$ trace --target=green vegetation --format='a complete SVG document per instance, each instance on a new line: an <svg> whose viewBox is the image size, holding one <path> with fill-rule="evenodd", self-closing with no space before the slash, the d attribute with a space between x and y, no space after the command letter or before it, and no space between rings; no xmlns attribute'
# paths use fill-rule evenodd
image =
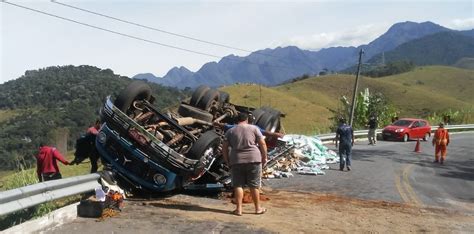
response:
<svg viewBox="0 0 474 234"><path fill-rule="evenodd" d="M386 62L403 61L410 61L419 66L434 65L452 65L462 58L470 58L474 57L474 41L472 37L457 32L449 31L433 34L407 42L390 51L372 57L368 62L373 64L381 62L383 55Z"/></svg>
<svg viewBox="0 0 474 234"><path fill-rule="evenodd" d="M8 120L11 119L19 114L18 111L10 110L1 110L0 108L0 125L3 121L4 122Z"/></svg>
<svg viewBox="0 0 474 234"><path fill-rule="evenodd" d="M465 110L472 110L474 101L474 71L444 66L427 66L417 68L410 72L375 79L362 76L359 82L359 91L368 88L371 92L383 94L387 102L399 111L398 117L416 117L427 118L435 113L442 113L450 110L471 113ZM341 96L351 97L355 79L354 75L336 75L333 74L319 77L314 77L271 88L262 87L262 106L267 105L283 110L288 116L282 121L288 133L314 134L321 132L328 132L332 124L330 118L334 116L330 109L335 110L341 107L340 100ZM222 88L231 94L231 102L238 104L256 107L260 106L260 93L257 85L235 85ZM465 119L469 119L467 114Z"/></svg>
<svg viewBox="0 0 474 234"><path fill-rule="evenodd" d="M359 92L356 98L356 104L354 110L354 117L352 125L354 129L365 129L368 122L370 116L374 116L377 118L379 126L384 126L390 123L393 117L397 115L395 108L387 101L383 94L379 93L370 93L367 87L363 92ZM339 108L335 110L331 110L333 113L331 129L334 133L339 125L339 118L345 118L349 122L350 119L351 103L344 95L340 98L341 104Z"/></svg>
<svg viewBox="0 0 474 234"><path fill-rule="evenodd" d="M399 74L411 71L415 68L415 66L412 62L406 61L398 61L394 62L391 62L384 65L377 66L373 68L365 70L361 73L362 75L372 77L381 77Z"/></svg>
<svg viewBox="0 0 474 234"><path fill-rule="evenodd" d="M276 89L264 87L261 87L261 102L260 99L260 89L259 85L254 85L242 84L240 85L236 85L224 87L222 89L230 94L231 102L237 104L257 108L261 106L270 106L279 110L286 114L286 117L282 119L286 132L293 133L312 134L325 132L329 132L330 123L327 119L331 117L331 112L326 108L316 104L311 101L298 98L286 92L282 92Z"/></svg>
<svg viewBox="0 0 474 234"><path fill-rule="evenodd" d="M34 162L34 155L40 142L56 145L56 139L67 139L67 148L72 149L76 138L88 128L98 117L98 113L108 95L116 96L132 79L114 74L110 69L101 69L89 66L64 66L62 67L50 67L43 69L26 72L24 76L0 85L0 170L6 170L18 168L18 164L22 163L24 167L29 168ZM176 103L186 97L188 93L171 88L167 88L154 84L150 84L156 98L155 105L160 109Z"/></svg>

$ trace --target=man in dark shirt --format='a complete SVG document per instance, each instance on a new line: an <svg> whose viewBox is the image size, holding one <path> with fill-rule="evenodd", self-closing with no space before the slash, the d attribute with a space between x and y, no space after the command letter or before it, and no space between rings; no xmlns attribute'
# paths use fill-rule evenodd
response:
<svg viewBox="0 0 474 234"><path fill-rule="evenodd" d="M336 149L338 146L338 142L339 144L340 167L341 172L343 170L346 164L347 170L350 171L351 169L351 155L352 147L354 143L354 137L353 130L351 126L347 125L346 120L343 118L339 119L340 125L338 128L336 132L336 137L335 141Z"/></svg>
<svg viewBox="0 0 474 234"><path fill-rule="evenodd" d="M371 145L375 145L376 143L376 133L377 123L377 119L375 115L371 115L368 122L367 127L369 128L368 135L369 144Z"/></svg>
<svg viewBox="0 0 474 234"><path fill-rule="evenodd" d="M262 214L266 212L266 209L260 206L260 193L262 166L267 162L267 150L264 138L257 126L248 124L248 115L242 112L238 114L237 120L238 124L234 127L230 129L225 133L225 137L223 145L223 157L226 163L230 166L231 170L232 185L234 188L234 195L236 204L236 208L233 212L234 215L242 216L242 211L243 188L246 184L250 189L251 194L255 207L255 214Z"/></svg>

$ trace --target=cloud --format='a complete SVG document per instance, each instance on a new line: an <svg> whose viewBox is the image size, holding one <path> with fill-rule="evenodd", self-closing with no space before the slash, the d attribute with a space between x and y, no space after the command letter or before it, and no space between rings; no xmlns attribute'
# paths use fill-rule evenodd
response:
<svg viewBox="0 0 474 234"><path fill-rule="evenodd" d="M368 43L374 40L379 36L384 33L387 29L387 25L379 25L369 24L342 31L336 32L324 32L311 35L307 35L295 36L282 43L285 46L289 45L293 45L303 49L319 50L319 49L338 46L357 46Z"/></svg>
<svg viewBox="0 0 474 234"><path fill-rule="evenodd" d="M448 23L447 27L452 29L459 30L467 30L474 29L474 18L467 18L465 19L455 19Z"/></svg>

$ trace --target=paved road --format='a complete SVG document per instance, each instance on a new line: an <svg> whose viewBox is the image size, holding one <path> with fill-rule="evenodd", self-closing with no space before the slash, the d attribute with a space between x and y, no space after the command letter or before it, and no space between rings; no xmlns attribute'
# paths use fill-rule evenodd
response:
<svg viewBox="0 0 474 234"><path fill-rule="evenodd" d="M358 142L354 148L354 155L353 170L349 172L342 172L338 170L338 165L331 165L332 169L326 171L326 175L322 176L297 175L288 179L275 179L266 181L266 185L276 189L303 191L316 191L324 193L332 193L365 199L384 200L407 203L423 206L439 206L467 213L474 214L474 133L469 133L452 135L452 142L449 147L447 163L443 166L432 163L434 151L429 142L421 142L422 153L413 152L416 142L403 143L399 142L380 142L375 146L366 145L365 141ZM272 233L269 230L258 228L237 222L221 222L216 220L203 222L190 219L176 214L175 210L190 210L194 212L208 211L227 214L227 210L207 208L210 204L219 205L221 200L178 195L173 197L173 201L179 201L175 204L162 204L157 201L129 201L119 217L100 222L91 219L79 218L72 222L55 228L45 227L44 231L50 233L83 233L87 232L102 233L169 233L194 232L198 233L207 232L232 233L244 231L248 233ZM207 204L208 206L201 206L197 204ZM334 149L333 145L329 147Z"/></svg>
<svg viewBox="0 0 474 234"><path fill-rule="evenodd" d="M433 164L434 156L434 149L429 142L421 142L421 153L414 153L416 141L406 142L395 142L379 141L376 146L367 145L366 141L357 142L353 149L353 170L341 172L338 165L333 164L324 176L306 176L296 175L295 178L265 181L271 188L281 188L293 190L316 191L334 193L366 199L386 200L421 205L437 206L470 212L474 213L474 133L469 133L452 134L451 143L448 148L448 153L446 165ZM329 148L335 150L334 145L329 145Z"/></svg>

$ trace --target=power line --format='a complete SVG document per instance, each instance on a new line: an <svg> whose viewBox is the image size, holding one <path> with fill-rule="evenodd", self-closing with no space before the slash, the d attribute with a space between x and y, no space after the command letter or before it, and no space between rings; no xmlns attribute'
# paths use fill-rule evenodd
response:
<svg viewBox="0 0 474 234"><path fill-rule="evenodd" d="M96 29L119 35L146 42L158 45L175 49L179 50L193 53L207 56L217 58L222 58L222 56L215 55L197 51L175 46L162 43L146 39L123 33L111 30L97 26L81 22L60 16L49 13L35 9L20 5L2 0L2 2L11 5L21 8L25 9L49 16L78 24Z"/></svg>
<svg viewBox="0 0 474 234"><path fill-rule="evenodd" d="M262 55L266 56L273 57L283 62L283 60L278 56L273 55L256 51L253 51L232 46L201 39L176 33L153 27L123 19L101 13L83 8L60 2L56 0L49 0L53 3L84 12L85 12L103 17L114 20L124 23L159 32L167 34L174 36L183 38L203 43L221 47L241 51ZM305 61L302 63L307 66L311 70L313 71L313 68Z"/></svg>
<svg viewBox="0 0 474 234"><path fill-rule="evenodd" d="M198 51L193 50L171 45L166 44L151 40L139 37L124 33L119 32L90 24L81 22L71 19L53 14L24 6L6 1L7 0L1 0L1 2L14 6L28 10L38 13L46 15L63 20L92 28L103 31L130 38L137 40L142 41L161 46L179 50L187 52L211 57L216 58L223 59L224 57L216 55ZM271 65L267 64L260 64L245 60L240 60L232 58L227 57L226 59L253 64L281 68L291 70L293 69L291 67Z"/></svg>
<svg viewBox="0 0 474 234"><path fill-rule="evenodd" d="M213 45L230 49L242 51L246 52L255 53L253 51L222 44L220 43L213 42L181 34L175 33L154 27L148 26L142 24L129 21L118 18L100 13L89 10L71 5L64 3L59 2L55 0L51 0L52 3L54 3L67 7L81 11L100 16L118 21L136 26L163 33L195 41L207 44ZM267 54L263 54L263 55L276 57L275 56Z"/></svg>

